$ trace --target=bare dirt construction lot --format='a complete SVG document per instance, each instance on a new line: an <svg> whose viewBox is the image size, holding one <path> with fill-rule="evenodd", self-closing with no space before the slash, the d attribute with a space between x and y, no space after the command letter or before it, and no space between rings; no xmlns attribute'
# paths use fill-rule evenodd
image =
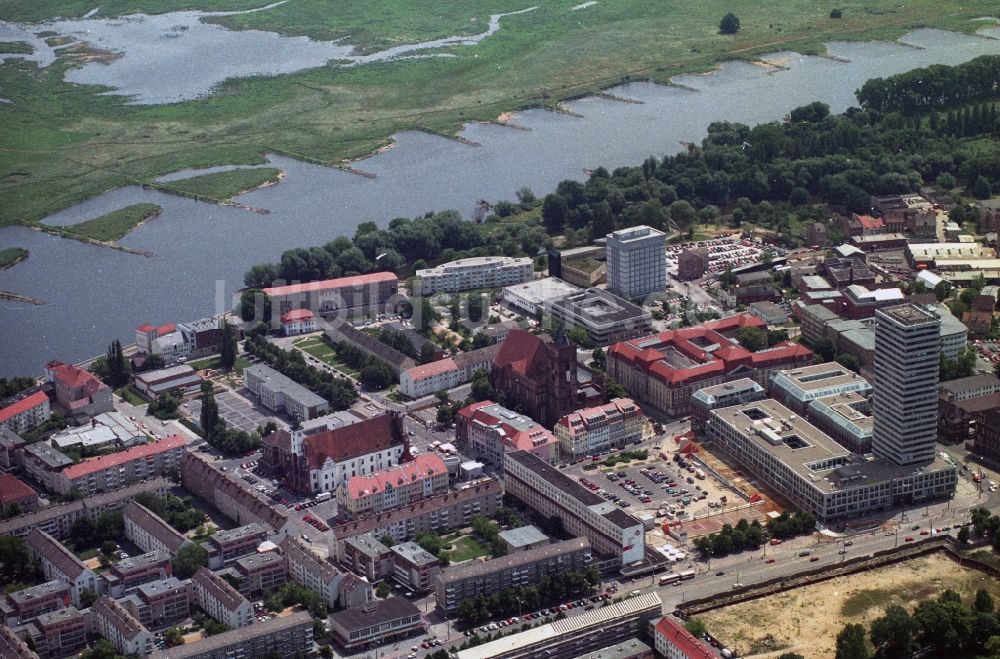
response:
<svg viewBox="0 0 1000 659"><path fill-rule="evenodd" d="M794 651L808 658L834 657L836 635L846 623L861 623L868 627L871 621L881 616L887 604L896 603L911 611L921 601L935 597L946 588L953 588L968 602L978 588L985 587L995 598L1000 596L1000 584L978 570L962 567L940 552L879 569L860 573L788 591L784 593L723 608L699 616L705 623L707 630L726 646L736 650L741 657L775 657L783 652Z"/></svg>

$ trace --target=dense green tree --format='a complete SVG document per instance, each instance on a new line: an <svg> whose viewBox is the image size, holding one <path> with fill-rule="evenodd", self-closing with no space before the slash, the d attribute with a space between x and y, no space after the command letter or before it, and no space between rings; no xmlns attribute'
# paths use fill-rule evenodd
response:
<svg viewBox="0 0 1000 659"><path fill-rule="evenodd" d="M218 407L211 385L209 385L208 390L203 390L201 397L200 425L206 436L211 437L215 435L220 426L220 419Z"/></svg>
<svg viewBox="0 0 1000 659"><path fill-rule="evenodd" d="M29 581L34 573L34 565L24 540L15 536L5 535L0 537L0 581L7 584Z"/></svg>
<svg viewBox="0 0 1000 659"><path fill-rule="evenodd" d="M243 290L240 299L240 310L239 314L242 320L246 322L255 322L270 323L271 319L271 303L270 298L259 289L255 288Z"/></svg>
<svg viewBox="0 0 1000 659"><path fill-rule="evenodd" d="M842 10L838 8L833 8L830 13L830 19L838 19L842 18L843 14Z"/></svg>
<svg viewBox="0 0 1000 659"><path fill-rule="evenodd" d="M842 353L836 356L835 361L846 368L856 373L858 373L860 369L860 363L855 355L848 353Z"/></svg>
<svg viewBox="0 0 1000 659"><path fill-rule="evenodd" d="M78 655L78 659L126 659L123 656L118 654L114 646L106 639L101 638L89 648L84 650Z"/></svg>
<svg viewBox="0 0 1000 659"><path fill-rule="evenodd" d="M175 627L170 627L163 632L163 637L165 642L168 647L174 647L185 644L183 634L179 628Z"/></svg>
<svg viewBox="0 0 1000 659"><path fill-rule="evenodd" d="M189 579L201 567L207 564L208 556L208 552L199 545L193 543L184 546L177 553L172 562L172 567L173 575L179 579Z"/></svg>
<svg viewBox="0 0 1000 659"><path fill-rule="evenodd" d="M592 359L592 365L597 369L601 371L605 371L607 360L604 351L598 347L593 350L591 355Z"/></svg>
<svg viewBox="0 0 1000 659"><path fill-rule="evenodd" d="M740 344L750 352L756 352L768 346L767 333L764 329L753 327L744 327L739 330L737 335Z"/></svg>
<svg viewBox="0 0 1000 659"><path fill-rule="evenodd" d="M546 228L551 233L560 233L565 226L568 208L566 200L562 195L555 193L550 193L544 198L542 208L542 218Z"/></svg>
<svg viewBox="0 0 1000 659"><path fill-rule="evenodd" d="M235 364L237 353L237 339L235 329L226 320L222 320L220 324L220 367L228 371L232 369Z"/></svg>
<svg viewBox="0 0 1000 659"><path fill-rule="evenodd" d="M829 339L823 338L816 342L812 347L813 350L817 357L824 363L833 360L836 354L836 349L833 343Z"/></svg>
<svg viewBox="0 0 1000 659"><path fill-rule="evenodd" d="M976 591L973 606L973 610L980 613L994 613L994 601L992 597L986 589L981 588Z"/></svg>
<svg viewBox="0 0 1000 659"><path fill-rule="evenodd" d="M918 626L915 620L900 605L890 604L882 616L872 622L870 634L872 643L875 648L875 657L882 659L904 659L912 654L913 646L913 638Z"/></svg>
<svg viewBox="0 0 1000 659"><path fill-rule="evenodd" d="M489 374L483 369L477 369L474 374L471 386L471 396L476 401L491 400L495 393L489 378Z"/></svg>
<svg viewBox="0 0 1000 659"><path fill-rule="evenodd" d="M383 599L387 598L391 593L391 588L387 581L381 581L378 585L375 590L375 594L378 598Z"/></svg>
<svg viewBox="0 0 1000 659"><path fill-rule="evenodd" d="M694 222L697 216L695 209L688 201L681 199L670 204L668 211L670 218L681 227L688 227Z"/></svg>
<svg viewBox="0 0 1000 659"><path fill-rule="evenodd" d="M989 199L992 195L992 188L989 179L982 175L978 175L972 187L972 194L978 199Z"/></svg>
<svg viewBox="0 0 1000 659"><path fill-rule="evenodd" d="M397 380L390 366L380 359L371 358L364 366L359 373L359 379L362 384L370 390L376 391L384 389Z"/></svg>
<svg viewBox="0 0 1000 659"><path fill-rule="evenodd" d="M122 347L120 340L114 339L107 350L106 361L107 374L106 383L111 387L116 389L128 384L129 378L129 369L128 364L124 357Z"/></svg>
<svg viewBox="0 0 1000 659"><path fill-rule="evenodd" d="M935 286L934 291L935 295L939 302L942 302L951 296L952 287L949 281L941 281Z"/></svg>
<svg viewBox="0 0 1000 659"><path fill-rule="evenodd" d="M836 659L867 659L871 656L868 650L866 642L866 636L864 626L860 624L848 623L838 634L836 640Z"/></svg>
<svg viewBox="0 0 1000 659"><path fill-rule="evenodd" d="M732 13L727 13L720 22L719 27L719 33L726 35L730 35L735 34L739 31L741 26L740 21L736 15Z"/></svg>
<svg viewBox="0 0 1000 659"><path fill-rule="evenodd" d="M685 621L683 626L686 630L697 638L701 638L706 632L706 627L704 621L700 618L696 616L692 616Z"/></svg>

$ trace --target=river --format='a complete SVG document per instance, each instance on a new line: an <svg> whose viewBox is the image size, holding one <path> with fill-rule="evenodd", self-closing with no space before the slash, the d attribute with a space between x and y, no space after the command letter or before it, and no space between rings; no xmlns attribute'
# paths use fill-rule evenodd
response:
<svg viewBox="0 0 1000 659"><path fill-rule="evenodd" d="M727 119L751 124L780 119L792 108L819 99L839 113L855 103L853 93L865 80L935 63L956 64L980 55L1000 53L1000 28L993 27L978 37L921 29L905 36L902 43L831 43L829 53L846 61L782 52L766 57L784 69L733 62L710 74L678 76L676 83L696 90L633 82L608 90L615 95L643 101L640 105L599 98L586 98L567 104L580 118L543 110L520 112L511 120L529 131L487 124L469 124L461 136L478 143L477 147L419 132L400 133L391 149L357 162L357 168L378 175L373 179L276 156L270 160L287 174L281 183L240 196L240 203L271 210L269 215L193 201L135 187L114 190L45 219L50 224L71 224L144 200L162 205L164 213L121 240L122 244L155 252L152 259L95 247L18 227L0 228L0 246L23 246L31 251L29 259L0 274L0 288L43 299L47 304L39 306L0 301L0 375L38 374L48 359L76 361L101 352L114 337L131 344L135 325L195 319L220 311L242 284L242 275L252 263L277 260L283 249L321 244L339 235L351 235L358 224L369 219L385 226L392 218L451 208L470 214L477 199L513 199L515 190L527 185L541 196L565 178L583 179L585 167L633 165L647 156L678 152L681 141L700 141L710 121Z"/></svg>

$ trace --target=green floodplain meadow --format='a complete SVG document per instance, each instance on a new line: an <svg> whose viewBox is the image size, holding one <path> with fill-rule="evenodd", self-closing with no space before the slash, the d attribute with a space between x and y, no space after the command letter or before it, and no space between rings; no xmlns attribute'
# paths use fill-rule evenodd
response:
<svg viewBox="0 0 1000 659"><path fill-rule="evenodd" d="M376 4L344 0L291 0L260 12L207 18L233 29L260 29L327 40L342 37L365 53L395 45L484 31L490 15L535 7L533 11L503 18L500 30L477 45L446 49L456 57L391 61L344 68L334 63L288 75L229 80L207 98L166 105L133 105L103 88L67 83L62 79L73 58L61 58L46 68L13 59L0 64L0 115L0 224L34 225L47 215L124 184L154 184L156 177L179 169L227 164L261 164L268 151L336 167L388 144L393 133L410 128L454 135L468 121L496 121L502 113L532 107L549 107L626 81L642 79L664 83L679 73L707 70L729 59L748 59L781 49L820 55L828 41L892 39L919 26L971 32L986 26L981 17L999 14L996 0L909 0L905 2L788 0L782 3L736 0L724 4L670 0L601 0L583 9L571 10L583 0L472 0L382 1ZM7 0L0 5L0 21L39 22L56 17L80 17L100 4L100 17L194 9L218 11L258 8L267 0L52 0ZM187 192L218 200L274 179L275 170L237 170L201 177L196 183L156 185L165 191ZM719 34L719 20L728 10L740 17L741 31L732 37ZM834 6L843 12L839 20L829 17Z"/></svg>

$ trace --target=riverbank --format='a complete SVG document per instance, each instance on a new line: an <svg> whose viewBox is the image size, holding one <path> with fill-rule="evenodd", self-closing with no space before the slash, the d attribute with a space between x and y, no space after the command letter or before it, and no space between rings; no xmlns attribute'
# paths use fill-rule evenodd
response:
<svg viewBox="0 0 1000 659"><path fill-rule="evenodd" d="M113 243L123 237L142 224L158 216L162 211L162 207L156 204L142 203L128 206L80 223L61 227L62 233L68 237L79 236L86 239L104 243Z"/></svg>
<svg viewBox="0 0 1000 659"><path fill-rule="evenodd" d="M805 2L766 7L744 0L733 3L744 27L733 37L717 35L718 9L700 4L681 15L666 12L654 0L625 0L621 6L594 5L583 12L571 12L568 6L544 6L529 15L506 17L500 36L484 40L472 54L456 49L456 56L364 65L351 68L322 67L288 75L228 81L209 99L166 106L130 106L114 96L96 96L93 89L64 83L65 61L39 71L33 64L11 62L0 67L0 86L20 110L0 135L0 150L18 154L0 172L0 224L29 223L109 189L135 182L150 184L162 173L198 166L259 163L262 151L297 154L314 162L339 168L386 145L390 135L409 127L454 137L470 122L491 122L504 113L535 107L557 108L561 101L599 92L626 81L643 80L665 83L678 74L711 69L723 61L754 58L781 49L821 53L827 41L893 39L915 26L930 26L969 32L985 24L973 20L996 10L994 3L978 0L960 5L956 0L917 0L900 11L866 12L862 3L845 2L843 19L830 19L825 11ZM397 14L369 20L373 44L395 31L406 40L427 34L455 34L454 10L410 33L403 25L391 25ZM240 16L239 26L278 27L267 23L285 21L289 31L296 15L295 2L277 9ZM487 12L490 3L478 0L463 13ZM96 135L79 131L82 125L101 125Z"/></svg>

